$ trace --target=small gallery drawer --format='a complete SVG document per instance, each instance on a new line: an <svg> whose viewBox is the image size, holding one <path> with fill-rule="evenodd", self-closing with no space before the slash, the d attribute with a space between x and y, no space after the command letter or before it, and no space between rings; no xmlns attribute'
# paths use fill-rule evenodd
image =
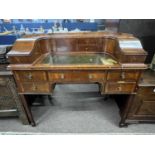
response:
<svg viewBox="0 0 155 155"><path fill-rule="evenodd" d="M17 80L24 82L30 82L35 81L33 82L40 81L46 81L46 72L42 71L15 71L15 76Z"/></svg>
<svg viewBox="0 0 155 155"><path fill-rule="evenodd" d="M76 49L77 45L77 40L74 38L57 38L53 40L53 45L54 43L52 51L53 50L54 52L58 51L56 52L64 52L73 51L77 51L77 47ZM46 43L45 45L47 45Z"/></svg>
<svg viewBox="0 0 155 155"><path fill-rule="evenodd" d="M20 87L20 92L29 93L49 93L50 91L50 87L49 83L43 82L37 83L29 82L25 82L21 84Z"/></svg>
<svg viewBox="0 0 155 155"><path fill-rule="evenodd" d="M139 115L147 117L148 116L149 117L153 117L151 116L155 117L155 101L152 101L142 100L141 103L136 112L136 115Z"/></svg>
<svg viewBox="0 0 155 155"><path fill-rule="evenodd" d="M78 40L78 44L95 44L99 43L100 39L94 38L79 38Z"/></svg>
<svg viewBox="0 0 155 155"><path fill-rule="evenodd" d="M112 81L115 80L113 81L117 80L115 81L122 80L130 81L134 81L138 80L140 72L138 71L109 71L107 76L107 80L110 80Z"/></svg>
<svg viewBox="0 0 155 155"><path fill-rule="evenodd" d="M130 82L123 83L111 82L107 82L105 88L105 93L116 93L117 94L122 93L120 94L126 93L130 93L134 92L136 84L137 83L128 83Z"/></svg>
<svg viewBox="0 0 155 155"><path fill-rule="evenodd" d="M50 72L48 73L49 81L56 82L79 82L77 83L82 82L80 83L85 82L89 82L93 81L97 82L104 81L106 76L104 75L106 75L105 72L89 72L85 71L87 72L81 71L74 71L70 72Z"/></svg>
<svg viewBox="0 0 155 155"><path fill-rule="evenodd" d="M143 63L145 61L146 57L146 55L122 55L120 60L121 62L130 63L135 63L133 62L138 63Z"/></svg>
<svg viewBox="0 0 155 155"><path fill-rule="evenodd" d="M138 91L138 95L142 98L146 100L155 100L155 86L148 86L144 87L139 87Z"/></svg>
<svg viewBox="0 0 155 155"><path fill-rule="evenodd" d="M78 48L79 51L99 51L99 47L96 45L79 45Z"/></svg>

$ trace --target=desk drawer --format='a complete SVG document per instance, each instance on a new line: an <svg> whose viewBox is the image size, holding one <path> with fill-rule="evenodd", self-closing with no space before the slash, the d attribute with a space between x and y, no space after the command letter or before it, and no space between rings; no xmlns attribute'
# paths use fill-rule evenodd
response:
<svg viewBox="0 0 155 155"><path fill-rule="evenodd" d="M23 82L32 82L35 81L33 82L40 81L46 81L46 72L40 71L16 71L15 74L16 79Z"/></svg>
<svg viewBox="0 0 155 155"><path fill-rule="evenodd" d="M136 84L136 83L133 82L131 83L128 82L124 83L108 82L107 81L105 88L105 93L116 93L117 94L122 93L120 94L126 93L130 93L134 92Z"/></svg>
<svg viewBox="0 0 155 155"><path fill-rule="evenodd" d="M50 92L50 85L48 83L44 82L40 83L42 82L39 83L25 82L21 84L20 88L20 92L29 93L46 93Z"/></svg>
<svg viewBox="0 0 155 155"><path fill-rule="evenodd" d="M107 80L112 81L116 81L114 80L119 81L119 80L122 81L120 80L131 81L137 81L139 77L140 72L138 71L109 71L108 73Z"/></svg>
<svg viewBox="0 0 155 155"><path fill-rule="evenodd" d="M75 71L71 72L50 72L48 73L49 81L56 82L79 82L77 83L82 82L80 83L85 82L90 82L92 81L97 82L104 81L106 76L104 75L106 75L105 72L91 72L77 71L73 72Z"/></svg>

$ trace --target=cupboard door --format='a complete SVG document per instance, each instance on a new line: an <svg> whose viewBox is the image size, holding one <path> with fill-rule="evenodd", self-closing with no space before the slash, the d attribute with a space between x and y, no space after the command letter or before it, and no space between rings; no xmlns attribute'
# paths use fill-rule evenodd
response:
<svg viewBox="0 0 155 155"><path fill-rule="evenodd" d="M136 112L136 115L140 116L151 117L155 117L155 101L151 101L141 100L141 103Z"/></svg>

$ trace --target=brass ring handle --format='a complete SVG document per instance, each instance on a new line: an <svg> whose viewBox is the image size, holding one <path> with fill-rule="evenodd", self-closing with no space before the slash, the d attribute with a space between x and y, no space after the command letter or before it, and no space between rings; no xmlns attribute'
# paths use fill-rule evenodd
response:
<svg viewBox="0 0 155 155"><path fill-rule="evenodd" d="M121 91L122 89L120 85L118 88L118 91Z"/></svg>
<svg viewBox="0 0 155 155"><path fill-rule="evenodd" d="M29 80L33 79L32 78L32 74L30 72L27 77L28 77Z"/></svg>
<svg viewBox="0 0 155 155"><path fill-rule="evenodd" d="M34 91L37 90L37 86L35 85L33 85L33 89Z"/></svg>
<svg viewBox="0 0 155 155"><path fill-rule="evenodd" d="M125 79L125 73L123 71L121 74L121 78L124 79Z"/></svg>
<svg viewBox="0 0 155 155"><path fill-rule="evenodd" d="M93 75L91 74L89 74L89 79L92 79L93 77Z"/></svg>
<svg viewBox="0 0 155 155"><path fill-rule="evenodd" d="M61 76L61 79L64 79L64 74L61 74L60 78Z"/></svg>

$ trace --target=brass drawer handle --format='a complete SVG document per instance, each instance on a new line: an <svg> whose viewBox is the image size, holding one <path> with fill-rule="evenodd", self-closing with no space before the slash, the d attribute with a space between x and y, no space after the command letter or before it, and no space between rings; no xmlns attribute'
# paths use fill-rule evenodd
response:
<svg viewBox="0 0 155 155"><path fill-rule="evenodd" d="M153 90L154 94L155 92L155 87Z"/></svg>
<svg viewBox="0 0 155 155"><path fill-rule="evenodd" d="M93 75L91 74L89 74L89 79L92 79L93 77Z"/></svg>
<svg viewBox="0 0 155 155"><path fill-rule="evenodd" d="M61 74L60 77L62 79L64 79L64 74Z"/></svg>
<svg viewBox="0 0 155 155"><path fill-rule="evenodd" d="M32 80L32 74L30 72L27 77L29 80Z"/></svg>
<svg viewBox="0 0 155 155"><path fill-rule="evenodd" d="M35 90L33 91L37 90L37 86L35 85L34 84L32 89Z"/></svg>
<svg viewBox="0 0 155 155"><path fill-rule="evenodd" d="M120 85L118 88L118 91L122 91L122 87Z"/></svg>
<svg viewBox="0 0 155 155"><path fill-rule="evenodd" d="M88 49L86 46L85 50L87 51Z"/></svg>
<svg viewBox="0 0 155 155"><path fill-rule="evenodd" d="M122 72L121 74L121 78L124 79L125 79L125 72Z"/></svg>

